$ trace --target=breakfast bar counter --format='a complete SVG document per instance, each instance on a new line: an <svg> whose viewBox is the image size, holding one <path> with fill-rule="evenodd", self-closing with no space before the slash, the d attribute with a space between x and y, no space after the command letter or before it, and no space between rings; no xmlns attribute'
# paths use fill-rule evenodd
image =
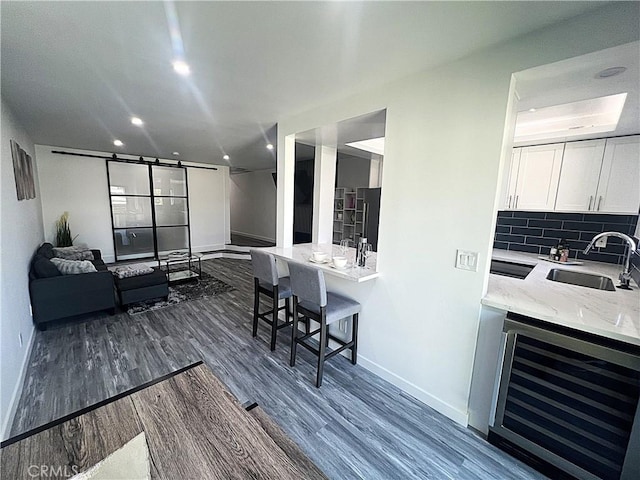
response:
<svg viewBox="0 0 640 480"><path fill-rule="evenodd" d="M354 266L356 253L356 248L348 248L346 254L343 254L340 246L329 244L318 244L307 243L303 244L297 244L287 248L277 247L262 248L261 250L272 254L276 257L285 261L301 263L313 266L322 270L325 274L359 283L375 279L381 275L377 270L377 254L374 252L367 258L365 267L358 267ZM331 259L335 256L346 256L348 260L347 268L337 268L332 264ZM321 263L313 261L313 252L320 251L327 253L328 259L326 263Z"/></svg>

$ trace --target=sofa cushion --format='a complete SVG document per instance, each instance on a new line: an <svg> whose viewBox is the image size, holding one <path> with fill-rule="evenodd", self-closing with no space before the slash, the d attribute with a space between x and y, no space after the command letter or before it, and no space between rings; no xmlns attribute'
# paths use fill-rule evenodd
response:
<svg viewBox="0 0 640 480"><path fill-rule="evenodd" d="M93 254L91 250L85 247L69 246L71 247L54 247L53 252L55 257L64 259L69 260L93 260L94 258Z"/></svg>
<svg viewBox="0 0 640 480"><path fill-rule="evenodd" d="M157 268L153 268L151 273L144 275L135 276L126 278L120 278L114 275L115 282L118 290L123 291L163 284L168 282L167 276L164 271Z"/></svg>
<svg viewBox="0 0 640 480"><path fill-rule="evenodd" d="M50 259L54 257L53 245L50 243L43 243L38 249L36 253L36 255L40 255L47 259Z"/></svg>
<svg viewBox="0 0 640 480"><path fill-rule="evenodd" d="M114 275L121 279L126 278L149 274L153 272L153 268L141 263L137 264L123 265L112 268Z"/></svg>
<svg viewBox="0 0 640 480"><path fill-rule="evenodd" d="M58 269L63 275L76 274L97 272L97 268L88 260L69 260L58 258L54 258L50 260Z"/></svg>
<svg viewBox="0 0 640 480"><path fill-rule="evenodd" d="M62 275L54 263L49 259L42 255L37 255L34 259L32 267L34 274L35 278L46 278L58 276Z"/></svg>

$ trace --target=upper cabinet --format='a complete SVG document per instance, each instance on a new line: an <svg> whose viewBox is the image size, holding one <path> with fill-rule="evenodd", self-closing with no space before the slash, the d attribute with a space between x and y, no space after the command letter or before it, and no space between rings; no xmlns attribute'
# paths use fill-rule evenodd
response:
<svg viewBox="0 0 640 480"><path fill-rule="evenodd" d="M505 205L506 209L637 214L640 207L640 135L626 137L570 142L559 144L517 148L513 149Z"/></svg>
<svg viewBox="0 0 640 480"><path fill-rule="evenodd" d="M596 210L602 212L617 213L638 214L640 203L640 136L607 139L597 192Z"/></svg>
<svg viewBox="0 0 640 480"><path fill-rule="evenodd" d="M510 190L507 200L507 208L523 210L552 210L555 201L562 158L563 144L553 144L540 146L524 147L520 149L519 155L512 156L512 162L509 181Z"/></svg>
<svg viewBox="0 0 640 480"><path fill-rule="evenodd" d="M605 139L600 140L571 142L566 144L562 161L562 165L555 206L555 211L594 211L597 204L596 196L605 146Z"/></svg>

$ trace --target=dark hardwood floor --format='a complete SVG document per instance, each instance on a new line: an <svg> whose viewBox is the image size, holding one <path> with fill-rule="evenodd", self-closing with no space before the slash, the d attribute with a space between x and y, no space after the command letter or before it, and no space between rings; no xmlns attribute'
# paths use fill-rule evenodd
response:
<svg viewBox="0 0 640 480"><path fill-rule="evenodd" d="M24 387L12 429L12 436L68 414L202 359L242 403L256 402L330 478L341 479L357 478L376 479L380 478L531 479L543 476L492 446L469 430L463 428L361 367L351 365L347 358L337 357L326 363L322 389L314 387L315 356L301 348L295 368L288 367L289 330L280 330L276 352L269 352L267 328L260 326L258 338L251 338L252 304L252 274L249 260L216 259L203 261L203 270L235 286L235 290L215 296L133 316L121 312L115 316L101 315L78 322L54 325L46 332L37 332Z"/></svg>

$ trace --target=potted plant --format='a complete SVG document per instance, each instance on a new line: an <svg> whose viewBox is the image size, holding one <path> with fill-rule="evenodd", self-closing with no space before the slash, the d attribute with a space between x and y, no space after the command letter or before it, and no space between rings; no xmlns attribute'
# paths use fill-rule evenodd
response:
<svg viewBox="0 0 640 480"><path fill-rule="evenodd" d="M78 236L72 237L68 221L69 213L65 211L55 223L56 227L56 235L55 239L57 247L65 247L72 246L74 240Z"/></svg>

